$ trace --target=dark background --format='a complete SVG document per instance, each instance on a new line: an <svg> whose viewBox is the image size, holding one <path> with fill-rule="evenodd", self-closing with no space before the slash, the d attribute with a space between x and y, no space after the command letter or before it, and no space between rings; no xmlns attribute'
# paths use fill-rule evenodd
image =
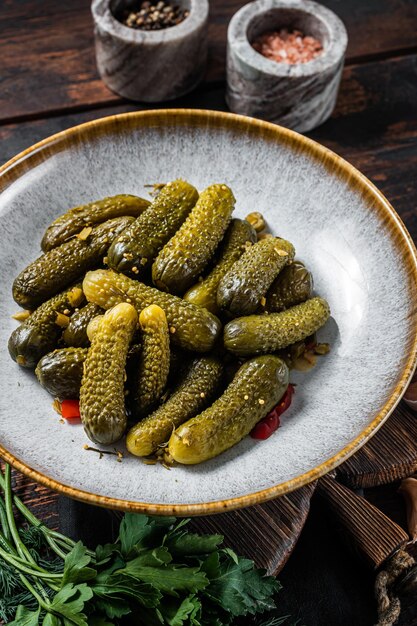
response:
<svg viewBox="0 0 417 626"><path fill-rule="evenodd" d="M362 171L384 192L404 221L416 241L417 231L417 0L327 0L322 3L335 11L343 20L348 30L349 46L337 107L331 119L308 135L339 153ZM54 0L0 0L0 164L44 137L84 121L112 114L150 107L124 101L108 90L98 77L94 61L93 32L88 0L61 2ZM337 523L328 513L323 503L315 496L309 518L296 548L280 577L284 586L280 608L282 614L289 613L307 626L371 626L376 620L373 592L374 574L344 540ZM210 60L205 82L192 94L180 100L161 105L227 110L224 100L224 74L226 29L231 16L244 3L236 0L212 0L210 23ZM66 531L77 523L77 532L87 537L98 532L108 533L111 525L108 514L58 498L46 489L27 484L27 490L51 525L59 524ZM379 506L400 524L405 525L403 501L396 492L397 484L366 491L365 496ZM400 626L417 626L417 607L404 607Z"/></svg>

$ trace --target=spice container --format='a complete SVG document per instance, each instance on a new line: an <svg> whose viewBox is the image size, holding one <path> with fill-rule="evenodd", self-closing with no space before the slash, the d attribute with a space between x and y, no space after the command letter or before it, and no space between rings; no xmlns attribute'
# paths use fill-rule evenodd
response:
<svg viewBox="0 0 417 626"><path fill-rule="evenodd" d="M97 66L102 79L110 89L129 99L147 102L155 102L177 98L192 90L203 77L207 58L207 38L208 0L172 0L145 2L134 0L92 0L92 13L95 25L95 41ZM152 21L158 22L157 29L152 28ZM171 10L170 17L166 20L167 8ZM151 6L155 7L151 13L147 9ZM144 5L145 13L140 12Z"/></svg>
<svg viewBox="0 0 417 626"><path fill-rule="evenodd" d="M335 105L344 62L347 40L346 30L340 19L330 10L315 2L308 0L257 0L246 5L233 16L228 29L227 68L227 88L226 99L230 109L235 112L272 121L300 132L308 131L325 121L331 114Z"/></svg>

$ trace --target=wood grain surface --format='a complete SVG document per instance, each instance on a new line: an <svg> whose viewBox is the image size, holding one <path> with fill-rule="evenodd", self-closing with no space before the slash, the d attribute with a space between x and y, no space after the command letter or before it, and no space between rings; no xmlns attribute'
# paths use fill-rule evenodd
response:
<svg viewBox="0 0 417 626"><path fill-rule="evenodd" d="M96 69L93 45L93 31L89 0L72 0L68 2L55 2L51 0L2 0L0 15L0 51L1 67L0 120L18 120L25 116L38 116L62 110L72 110L119 102L120 98L108 90L100 80ZM413 51L417 49L415 26L417 22L417 3L413 0L351 0L345 3L338 0L324 0L323 4L335 11L345 23L349 33L348 62ZM211 12L209 33L210 47L207 81L220 81L224 79L226 39L227 26L232 15L245 3L239 0L217 0L210 3Z"/></svg>
<svg viewBox="0 0 417 626"><path fill-rule="evenodd" d="M337 472L339 480L353 488L368 488L394 482L411 475L417 471L417 415L405 403L401 403L387 422L364 447L339 467Z"/></svg>
<svg viewBox="0 0 417 626"><path fill-rule="evenodd" d="M412 0L323 0L345 21L349 36L348 54L336 110L329 121L309 135L345 157L368 176L385 194L399 213L413 237L417 240L417 2ZM3 0L0 4L0 163L42 138L81 122L115 113L146 108L134 103L125 102L109 91L99 79L95 68L92 27L88 0L57 3L50 0ZM313 498L312 511L293 555L280 575L285 590L280 600L280 613L290 613L307 626L369 626L374 623L373 574L340 538L337 520L328 515L320 500ZM40 517L77 537L104 538L110 534L107 526L108 514L62 498L15 475L19 492ZM194 93L169 105L225 110L224 93L225 37L229 18L244 2L236 0L211 0L210 58L206 82ZM345 481L357 485L375 484L375 472L386 479L391 477L387 463L394 453L389 444L389 431L382 431L376 437L386 438L387 449L382 458L372 441L339 470ZM400 526L405 527L404 501L397 492L398 482L367 489L361 493ZM406 458L412 463L412 442L408 430L414 431L413 415L401 405L387 427L407 430ZM266 521L249 537L244 537L246 553L250 542L255 546L260 534L275 527L278 507L272 502L258 518ZM403 609L398 626L417 626L416 601ZM285 515L289 541L295 514L288 501ZM231 521L229 527L233 542L237 521ZM307 511L304 499L298 506ZM114 531L114 517L109 524Z"/></svg>
<svg viewBox="0 0 417 626"><path fill-rule="evenodd" d="M385 561L398 549L404 547L408 540L408 533L376 507L368 503L367 508L362 505L363 497L358 495L343 485L337 482L335 478L328 475L318 480L318 494L322 497L333 512L337 514L340 523L352 542L356 545L373 568L377 569L384 565Z"/></svg>
<svg viewBox="0 0 417 626"><path fill-rule="evenodd" d="M303 527L310 508L310 501L316 487L316 481L296 491L271 501L245 509L207 517L192 518L191 524L198 532L220 534L224 536L226 544L237 552L254 560L258 567L265 568L269 574L278 575L284 566L293 550L296 542Z"/></svg>

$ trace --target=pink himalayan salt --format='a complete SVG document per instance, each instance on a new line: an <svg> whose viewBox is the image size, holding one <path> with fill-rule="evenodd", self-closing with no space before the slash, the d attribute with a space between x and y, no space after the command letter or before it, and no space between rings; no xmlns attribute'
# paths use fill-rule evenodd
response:
<svg viewBox="0 0 417 626"><path fill-rule="evenodd" d="M252 45L255 50L267 58L275 61L289 64L306 63L316 58L322 53L323 49L322 45L318 40L311 36L304 36L302 32L297 30L289 31L285 29L266 33L256 38Z"/></svg>

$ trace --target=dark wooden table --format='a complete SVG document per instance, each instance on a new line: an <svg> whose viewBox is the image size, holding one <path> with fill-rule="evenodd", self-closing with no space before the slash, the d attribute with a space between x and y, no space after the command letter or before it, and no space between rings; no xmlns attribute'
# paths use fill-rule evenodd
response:
<svg viewBox="0 0 417 626"><path fill-rule="evenodd" d="M334 10L345 21L349 36L347 59L337 106L332 118L309 135L336 151L365 173L383 191L399 213L412 235L417 238L417 0L323 0L323 4ZM0 0L0 164L43 137L82 122L107 115L150 107L124 101L108 90L98 77L94 59L92 25L88 0L57 2L53 0ZM307 626L369 626L374 623L373 576L358 556L347 548L319 500L314 498L309 519L293 555L280 576L285 589L281 597L282 614L289 613ZM212 0L210 24L210 60L205 82L190 96L160 106L201 108L227 110L224 100L224 74L226 29L230 17L244 3L237 0ZM61 524L65 529L78 524L77 532L89 537L89 520L94 516L95 537L102 522L104 533L108 525L105 515L89 508L75 513L65 500L22 479L22 488L37 510L51 525ZM365 495L399 523L405 525L403 502L396 492L397 484L367 491ZM415 605L405 609L399 626L417 626L417 611Z"/></svg>

